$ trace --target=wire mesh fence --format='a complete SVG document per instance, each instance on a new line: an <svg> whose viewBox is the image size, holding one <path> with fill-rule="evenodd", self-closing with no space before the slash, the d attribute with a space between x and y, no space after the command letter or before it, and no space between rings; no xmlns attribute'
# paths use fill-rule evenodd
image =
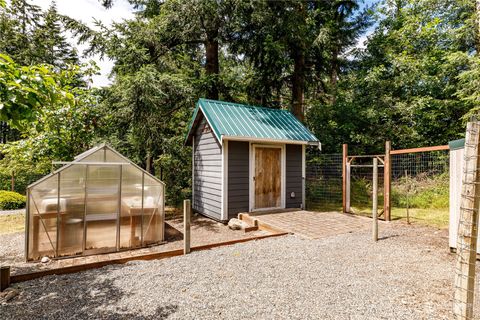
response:
<svg viewBox="0 0 480 320"><path fill-rule="evenodd" d="M447 227L449 222L449 150L442 150L440 151L432 151L413 153L395 154L391 156L392 168L392 187L391 197L392 219L404 219L408 221L417 221L440 227Z"/></svg>
<svg viewBox="0 0 480 320"><path fill-rule="evenodd" d="M307 209L312 210L326 211L335 210L341 210L342 206L342 154L323 154L316 156L311 156L307 159L306 172L306 203Z"/></svg>
<svg viewBox="0 0 480 320"><path fill-rule="evenodd" d="M366 157L352 158L349 160L350 166L350 205L349 212L357 214L370 216L372 213L373 185L373 159L377 157ZM384 208L384 167L382 162L380 161L378 171L378 211L381 217Z"/></svg>
<svg viewBox="0 0 480 320"><path fill-rule="evenodd" d="M449 219L449 154L448 150L404 153L391 155L391 203L392 219L402 219L421 222L447 228ZM342 210L342 154L323 154L307 158L306 179L306 192L307 208L311 210ZM370 215L372 208L373 156L350 156L348 160L350 167L350 183L349 187L350 197L350 212L363 215ZM384 169L380 160L378 174L378 211L382 212L384 204ZM383 160L383 155L378 156Z"/></svg>

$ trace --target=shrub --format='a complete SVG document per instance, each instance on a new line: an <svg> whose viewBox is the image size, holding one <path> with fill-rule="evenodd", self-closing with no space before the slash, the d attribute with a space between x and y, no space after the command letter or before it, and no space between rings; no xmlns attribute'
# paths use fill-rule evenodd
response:
<svg viewBox="0 0 480 320"><path fill-rule="evenodd" d="M26 204L26 197L20 194L15 192L9 191L0 190L0 209L3 210L11 210L24 208Z"/></svg>
<svg viewBox="0 0 480 320"><path fill-rule="evenodd" d="M433 209L448 208L449 204L449 174L441 174L443 175L431 176L425 176L409 177L408 180L404 178L392 184L392 205L399 207L406 207L407 197L407 193L409 198L408 200L410 208Z"/></svg>

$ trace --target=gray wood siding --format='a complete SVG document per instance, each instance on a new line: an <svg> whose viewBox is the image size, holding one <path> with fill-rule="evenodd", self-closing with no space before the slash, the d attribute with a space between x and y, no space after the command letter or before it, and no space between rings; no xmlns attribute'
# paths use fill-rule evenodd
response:
<svg viewBox="0 0 480 320"><path fill-rule="evenodd" d="M285 182L286 189L286 208L300 208L302 204L302 145L290 145L286 144L286 184ZM291 192L295 192L295 198L290 198Z"/></svg>
<svg viewBox="0 0 480 320"><path fill-rule="evenodd" d="M206 122L204 117L196 128L194 146L194 182L193 209L202 214L220 220L221 218L221 192L222 176L221 172L222 150L220 145L212 132L203 132Z"/></svg>
<svg viewBox="0 0 480 320"><path fill-rule="evenodd" d="M249 208L249 142L229 141L228 144L228 219L236 217L239 212L248 212Z"/></svg>

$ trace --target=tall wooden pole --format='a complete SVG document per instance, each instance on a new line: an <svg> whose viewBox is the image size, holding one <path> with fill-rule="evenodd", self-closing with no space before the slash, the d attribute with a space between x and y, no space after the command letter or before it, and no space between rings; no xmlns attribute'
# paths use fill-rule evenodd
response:
<svg viewBox="0 0 480 320"><path fill-rule="evenodd" d="M374 157L373 162L373 186L372 203L373 201L372 210L372 218L373 224L372 233L373 239L374 241L378 241L378 159Z"/></svg>
<svg viewBox="0 0 480 320"><path fill-rule="evenodd" d="M343 214L347 212L347 171L346 165L347 166L348 146L347 144L343 144L342 166L342 208Z"/></svg>
<svg viewBox="0 0 480 320"><path fill-rule="evenodd" d="M455 319L473 319L474 290L475 282L475 268L477 247L479 207L480 205L480 176L479 172L480 168L480 122L476 121L467 123L467 129L465 141L464 172L462 184L462 188L460 212L457 240L456 266L455 271L454 313Z"/></svg>
<svg viewBox="0 0 480 320"><path fill-rule="evenodd" d="M386 222L391 220L391 204L390 200L391 188L391 153L390 155L391 149L391 142L386 140L385 147L384 170L384 215Z"/></svg>
<svg viewBox="0 0 480 320"><path fill-rule="evenodd" d="M191 242L190 233L190 228L191 222L190 224L191 212L191 204L190 200L184 200L184 254L186 254L190 253L190 240Z"/></svg>

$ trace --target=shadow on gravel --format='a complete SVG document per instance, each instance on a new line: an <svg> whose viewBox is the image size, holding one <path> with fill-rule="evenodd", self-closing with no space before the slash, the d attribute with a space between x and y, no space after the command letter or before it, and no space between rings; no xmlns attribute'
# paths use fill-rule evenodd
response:
<svg viewBox="0 0 480 320"><path fill-rule="evenodd" d="M191 226L193 230L198 229L204 229L209 232L218 233L219 229L218 222L217 222L213 220L204 218L200 216L193 216L192 218L192 222Z"/></svg>
<svg viewBox="0 0 480 320"><path fill-rule="evenodd" d="M399 235L390 235L388 236L379 237L378 239L379 241L382 240L387 240L387 239L399 237Z"/></svg>
<svg viewBox="0 0 480 320"><path fill-rule="evenodd" d="M0 305L0 314L6 315L11 319L132 319L136 320L145 319L166 319L177 311L178 306L170 304L153 307L147 305L140 295L136 296L135 292L128 292L128 288L121 288L115 284L115 279L99 279L115 269L123 268L125 266L112 266L93 272L84 272L70 275L50 276L36 280L15 285L20 290L20 295L8 302ZM144 314L142 305L154 311Z"/></svg>

